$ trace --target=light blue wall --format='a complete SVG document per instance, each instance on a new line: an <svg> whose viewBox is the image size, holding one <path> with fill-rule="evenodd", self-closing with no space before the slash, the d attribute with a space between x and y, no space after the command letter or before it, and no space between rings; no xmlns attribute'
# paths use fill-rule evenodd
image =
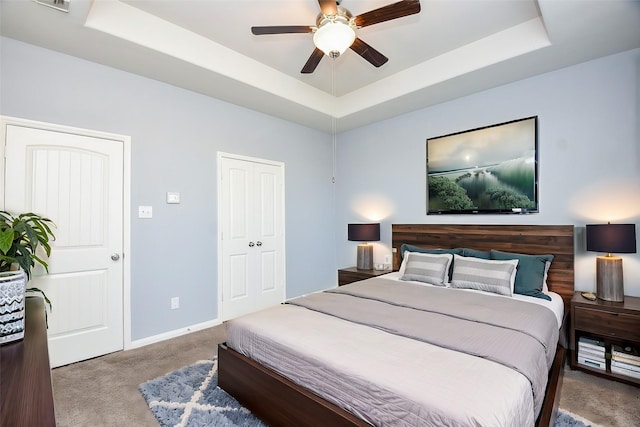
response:
<svg viewBox="0 0 640 427"><path fill-rule="evenodd" d="M583 230L586 223L622 222L639 224L640 220L640 50L633 50L535 77L445 103L341 134L338 138L337 233L338 267L355 265L355 243L346 240L346 224L355 221L382 220L381 241L374 248L375 262L382 262L385 253L390 253L391 223L421 223L572 224L576 226L576 289L595 291L595 259L598 254L585 252ZM432 137L536 115L539 119L540 213L528 215L472 215L426 216L425 163L426 139ZM640 296L640 254L624 254L625 293Z"/></svg>
<svg viewBox="0 0 640 427"><path fill-rule="evenodd" d="M1 38L1 85L0 114L8 116L85 128L131 136L131 255L132 340L137 340L209 321L217 317L217 208L216 153L220 151L280 161L285 164L287 296L291 297L332 286L336 284L334 222L334 186L331 182L333 160L330 135L162 83L6 38ZM153 220L142 220L137 218L137 205L153 205ZM181 192L181 205L166 205L166 191ZM180 296L180 310L170 310L170 299L174 296Z"/></svg>
<svg viewBox="0 0 640 427"><path fill-rule="evenodd" d="M355 243L346 240L346 223L380 219L382 239L374 248L377 263L390 251L391 223L486 223L573 224L577 226L576 289L594 290L595 255L584 251L582 228L587 222L640 222L640 81L640 50L631 51L532 78L401 116L338 135L337 184L331 184L332 157L330 135L145 78L4 38L0 40L0 114L132 136L131 255L132 271L132 339L137 340L217 318L217 261L216 152L221 151L285 162L286 175L287 280L288 298L335 285L336 267L355 266ZM425 138L534 115L539 116L540 213L526 216L427 216L425 190ZM640 254L624 255L625 289L630 295L640 295ZM138 220L136 206L151 204L154 208L153 220ZM181 192L181 205L165 205L166 191ZM181 310L169 310L169 298L180 295Z"/></svg>

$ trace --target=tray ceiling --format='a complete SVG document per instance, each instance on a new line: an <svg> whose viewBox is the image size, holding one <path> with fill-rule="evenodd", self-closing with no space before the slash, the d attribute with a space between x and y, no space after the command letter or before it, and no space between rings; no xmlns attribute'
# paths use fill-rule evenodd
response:
<svg viewBox="0 0 640 427"><path fill-rule="evenodd" d="M421 13L356 30L357 36L388 57L390 62L377 69L349 49L335 61L325 56L313 74L301 74L300 70L314 48L311 34L252 35L249 28L254 25L314 25L319 9L317 0L95 0L71 0L68 14L27 0L13 1L2 0L0 9L2 35L141 75L318 129L330 132L335 117L337 130L342 131L535 75L640 46L640 2L631 0L539 0L421 0ZM340 3L356 15L394 2L385 0L345 0Z"/></svg>

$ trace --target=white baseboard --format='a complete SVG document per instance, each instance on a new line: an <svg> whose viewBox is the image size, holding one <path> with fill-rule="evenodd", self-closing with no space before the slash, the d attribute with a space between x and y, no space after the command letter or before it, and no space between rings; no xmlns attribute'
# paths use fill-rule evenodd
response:
<svg viewBox="0 0 640 427"><path fill-rule="evenodd" d="M221 321L218 319L213 319L213 320L197 324L156 335L133 341L124 347L124 350L128 350L141 347L184 335L212 327L220 325Z"/></svg>

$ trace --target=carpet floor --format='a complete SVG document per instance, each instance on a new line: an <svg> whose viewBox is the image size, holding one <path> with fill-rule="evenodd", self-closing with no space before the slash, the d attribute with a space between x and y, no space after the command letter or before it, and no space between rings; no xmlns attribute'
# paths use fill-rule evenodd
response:
<svg viewBox="0 0 640 427"><path fill-rule="evenodd" d="M53 369L52 374L55 408L58 427L101 426L155 426L159 424L139 390L138 385L201 360L210 360L217 355L217 344L226 341L226 330L224 325L218 326L136 349L114 353L93 359ZM578 371L572 371L567 366L560 392L560 407L570 412L604 427L621 427L640 426L640 388L597 377Z"/></svg>

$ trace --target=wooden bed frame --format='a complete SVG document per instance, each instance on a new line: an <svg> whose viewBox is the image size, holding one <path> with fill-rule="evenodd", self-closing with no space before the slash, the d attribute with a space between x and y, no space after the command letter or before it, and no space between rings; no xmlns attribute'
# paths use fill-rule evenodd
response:
<svg viewBox="0 0 640 427"><path fill-rule="evenodd" d="M404 243L422 247L443 248L467 247L482 250L494 249L509 252L532 254L553 254L554 258L547 279L549 289L561 295L565 303L565 323L569 300L573 297L574 281L574 231L572 225L465 225L393 224L392 229L392 245L394 252L394 270L399 266L400 246ZM327 401L301 386L231 349L221 343L218 348L218 385L233 396L242 404L271 426L369 426L369 424L343 409ZM553 425L556 415L564 366L565 348L559 344L549 376L544 403L536 423L540 427Z"/></svg>

